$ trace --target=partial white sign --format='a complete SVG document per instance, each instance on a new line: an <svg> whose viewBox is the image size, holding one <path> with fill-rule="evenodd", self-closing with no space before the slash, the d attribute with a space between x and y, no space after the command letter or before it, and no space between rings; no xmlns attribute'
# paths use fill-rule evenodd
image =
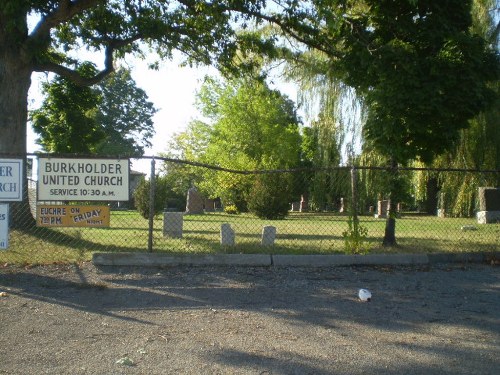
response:
<svg viewBox="0 0 500 375"><path fill-rule="evenodd" d="M39 158L38 169L38 201L129 201L129 159L76 159L54 158Z"/></svg>
<svg viewBox="0 0 500 375"><path fill-rule="evenodd" d="M0 201L22 201L23 181L22 177L23 175L23 159L0 159Z"/></svg>
<svg viewBox="0 0 500 375"><path fill-rule="evenodd" d="M0 249L6 249L8 248L9 226L9 214L8 216L9 209L9 205L7 204L0 204Z"/></svg>

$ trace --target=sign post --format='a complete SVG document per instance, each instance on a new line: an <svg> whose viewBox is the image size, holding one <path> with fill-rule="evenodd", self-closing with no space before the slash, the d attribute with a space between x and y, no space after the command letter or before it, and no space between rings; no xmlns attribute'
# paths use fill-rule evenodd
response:
<svg viewBox="0 0 500 375"><path fill-rule="evenodd" d="M9 205L7 204L0 204L0 250L9 248L8 247L9 231L9 214L8 216L9 209Z"/></svg>

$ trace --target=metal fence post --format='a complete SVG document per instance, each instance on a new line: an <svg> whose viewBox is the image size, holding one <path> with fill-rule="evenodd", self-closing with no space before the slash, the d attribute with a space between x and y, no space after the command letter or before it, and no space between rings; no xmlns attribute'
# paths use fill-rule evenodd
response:
<svg viewBox="0 0 500 375"><path fill-rule="evenodd" d="M153 236L155 208L155 184L156 180L155 175L155 161L154 156L151 161L150 185L149 208L149 222L148 245L148 252L153 252Z"/></svg>
<svg viewBox="0 0 500 375"><path fill-rule="evenodd" d="M356 168L353 163L351 170L351 212L353 220L353 221L357 221L358 215L358 204L357 183L357 172Z"/></svg>

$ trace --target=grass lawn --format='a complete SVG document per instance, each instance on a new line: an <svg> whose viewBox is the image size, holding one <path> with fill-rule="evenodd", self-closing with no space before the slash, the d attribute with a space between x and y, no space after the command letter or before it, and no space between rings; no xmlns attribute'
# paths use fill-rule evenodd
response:
<svg viewBox="0 0 500 375"><path fill-rule="evenodd" d="M153 235L153 251L173 254L244 253L301 254L324 254L345 253L345 243L342 234L347 228L347 216L330 213L292 213L284 220L271 221L259 219L250 214L230 215L223 213L208 213L201 215L184 215L183 239L171 239L163 237L163 216L155 217ZM0 250L0 264L33 264L89 260L93 252L114 251L147 251L148 241L148 222L135 211L112 211L110 228L60 228L56 229L44 228L36 228L25 231L11 230L9 250ZM500 224L478 225L474 218L441 218L430 216L403 214L396 224L397 248L384 248L380 245L384 234L385 220L364 216L360 217L361 225L367 228L368 232L367 242L371 253L468 252L473 251L500 251ZM230 223L236 234L236 247L222 248L219 241L221 223ZM273 247L260 247L261 228L266 225L274 225L277 229L277 238ZM473 226L476 230L463 230L462 226Z"/></svg>

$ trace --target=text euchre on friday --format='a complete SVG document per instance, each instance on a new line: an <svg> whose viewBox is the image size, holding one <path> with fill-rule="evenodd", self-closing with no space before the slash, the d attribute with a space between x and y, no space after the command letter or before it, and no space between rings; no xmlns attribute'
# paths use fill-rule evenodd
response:
<svg viewBox="0 0 500 375"><path fill-rule="evenodd" d="M59 158L39 158L38 167L38 201L129 201L129 159L81 159Z"/></svg>

